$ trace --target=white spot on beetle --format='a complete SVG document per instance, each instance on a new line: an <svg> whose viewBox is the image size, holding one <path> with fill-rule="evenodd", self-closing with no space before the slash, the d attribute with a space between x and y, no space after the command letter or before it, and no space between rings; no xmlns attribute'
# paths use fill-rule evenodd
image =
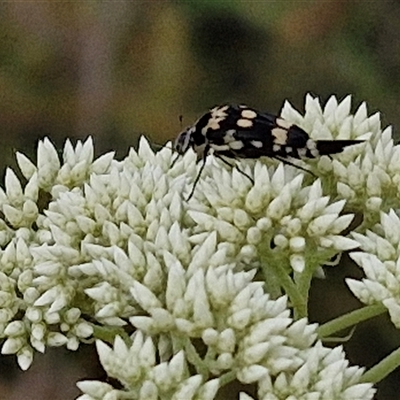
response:
<svg viewBox="0 0 400 400"><path fill-rule="evenodd" d="M229 144L219 145L214 144L210 143L209 142L210 147L216 152L223 151L228 151L230 150L230 146Z"/></svg>
<svg viewBox="0 0 400 400"><path fill-rule="evenodd" d="M239 150L243 148L244 147L244 143L242 141L238 140L234 141L233 141L229 143L229 147L234 150Z"/></svg>
<svg viewBox="0 0 400 400"><path fill-rule="evenodd" d="M280 152L281 148L281 146L277 144L274 144L272 149L274 153L275 152Z"/></svg>
<svg viewBox="0 0 400 400"><path fill-rule="evenodd" d="M275 144L284 145L287 143L287 130L282 128L275 128L271 130L271 132L274 138L274 142Z"/></svg>
<svg viewBox="0 0 400 400"><path fill-rule="evenodd" d="M242 111L241 114L242 117L248 119L254 119L257 115L258 114L254 111L249 109L246 109Z"/></svg>
<svg viewBox="0 0 400 400"><path fill-rule="evenodd" d="M260 141L252 140L254 141L250 141L251 145L252 145L257 148L261 148L263 147L263 143L264 142Z"/></svg>
<svg viewBox="0 0 400 400"><path fill-rule="evenodd" d="M313 150L317 148L316 142L311 139L308 139L306 143L306 147L310 150Z"/></svg>
<svg viewBox="0 0 400 400"><path fill-rule="evenodd" d="M225 117L229 114L226 111L228 110L229 106L227 105L223 106L219 106L214 108L210 110L211 112L211 118Z"/></svg>
<svg viewBox="0 0 400 400"><path fill-rule="evenodd" d="M310 149L310 154L311 152L312 156L316 158L320 156L318 155L320 155L318 150L316 149Z"/></svg>
<svg viewBox="0 0 400 400"><path fill-rule="evenodd" d="M293 124L281 118L277 118L276 121L276 123L278 126L287 130L291 128L293 125Z"/></svg>
<svg viewBox="0 0 400 400"><path fill-rule="evenodd" d="M253 122L251 120L247 119L239 119L237 122L237 126L241 127L242 128L248 128L252 126L253 126Z"/></svg>
<svg viewBox="0 0 400 400"><path fill-rule="evenodd" d="M216 107L211 110L211 115L207 124L202 130L202 135L203 133L204 137L209 129L216 130L220 129L220 122L224 120L228 115L227 111L229 107L228 105L220 107Z"/></svg>
<svg viewBox="0 0 400 400"><path fill-rule="evenodd" d="M227 130L225 135L224 138L224 142L227 143L231 142L236 140L234 136L236 134L236 130L232 129L228 130Z"/></svg>
<svg viewBox="0 0 400 400"><path fill-rule="evenodd" d="M208 131L211 129L212 130L216 130L220 129L220 125L218 121L210 119L206 126L203 127L201 131L204 136L206 136Z"/></svg>
<svg viewBox="0 0 400 400"><path fill-rule="evenodd" d="M307 151L307 149L305 148L301 148L297 149L297 152L300 157L306 157Z"/></svg>

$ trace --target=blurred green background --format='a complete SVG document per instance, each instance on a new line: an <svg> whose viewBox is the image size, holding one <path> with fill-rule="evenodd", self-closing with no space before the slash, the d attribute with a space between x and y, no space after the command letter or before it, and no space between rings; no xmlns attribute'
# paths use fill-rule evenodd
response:
<svg viewBox="0 0 400 400"><path fill-rule="evenodd" d="M367 100L370 112L381 111L384 124L400 125L400 1L230 1L218 0L178 1L160 1L0 2L0 166L14 165L14 153L16 149L34 158L38 138L49 137L60 149L66 138L74 140L93 135L97 154L116 149L119 157L123 157L142 133L158 144L175 137L182 127L178 116L183 115L183 125L189 124L209 107L222 102L244 102L263 110L278 113L286 98L302 111L306 92L318 95L324 102L332 93L341 98L352 93L354 105ZM0 399L72 399L79 393L72 383L77 379L92 378L99 374L93 353L76 362L76 355L58 350L36 358L30 372L19 374L12 357L4 358L0 373ZM370 366L400 344L399 335L384 318L376 324L363 324L345 346L352 362ZM311 320L321 322L359 306L344 286L343 279L349 272L344 266L329 270L328 280L317 282L311 297ZM399 399L400 374L393 373L381 386L377 399Z"/></svg>

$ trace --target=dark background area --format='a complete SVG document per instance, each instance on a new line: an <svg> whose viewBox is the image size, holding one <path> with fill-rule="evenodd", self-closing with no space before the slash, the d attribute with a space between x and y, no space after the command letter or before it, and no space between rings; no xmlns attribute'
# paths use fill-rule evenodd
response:
<svg viewBox="0 0 400 400"><path fill-rule="evenodd" d="M0 2L0 167L15 165L14 154L16 150L35 158L37 140L47 135L60 149L67 137L74 141L93 135L97 155L115 149L121 159L142 133L158 144L175 137L181 128L178 116L183 115L183 125L189 124L209 107L222 102L243 102L263 110L278 113L286 98L302 112L306 93L316 94L325 102L333 93L341 99L352 93L354 108L366 100L370 113L381 110L384 125L400 126L400 1L210 1L167 1ZM87 348L76 354L56 349L43 356L38 355L28 373L19 372L13 357L0 357L0 399L21 400L72 399L79 394L73 382L103 375L97 370L96 357ZM346 264L328 270L328 279L317 282L311 294L310 320L322 322L360 306L345 287L344 277L358 272ZM400 345L399 334L385 318L361 325L345 347L351 362L369 367ZM394 372L380 387L379 400L399 399L400 374Z"/></svg>

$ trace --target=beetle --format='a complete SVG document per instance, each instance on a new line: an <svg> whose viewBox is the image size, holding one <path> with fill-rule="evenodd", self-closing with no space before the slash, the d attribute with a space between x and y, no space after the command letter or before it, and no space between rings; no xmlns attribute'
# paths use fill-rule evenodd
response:
<svg viewBox="0 0 400 400"><path fill-rule="evenodd" d="M362 140L314 140L310 138L306 131L295 124L291 123L280 117L266 112L260 112L245 105L227 105L216 106L199 118L193 125L188 127L179 134L175 140L173 147L179 155L184 155L191 147L197 154L198 160L203 160L202 165L194 183L193 188L187 200L193 196L194 190L204 168L207 156L211 153L228 165L232 166L225 158L237 159L244 158L259 158L264 156L276 159L308 172L308 170L290 162L290 159L317 158L323 155L339 154L345 147L362 143ZM238 168L238 170L253 182L252 178Z"/></svg>

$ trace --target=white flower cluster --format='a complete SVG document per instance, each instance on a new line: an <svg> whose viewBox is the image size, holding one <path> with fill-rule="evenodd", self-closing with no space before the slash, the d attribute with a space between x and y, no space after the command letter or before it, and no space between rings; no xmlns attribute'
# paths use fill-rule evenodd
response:
<svg viewBox="0 0 400 400"><path fill-rule="evenodd" d="M197 200L203 203L202 209L187 211L197 225L194 231L199 233L215 230L221 240L232 244L231 256L237 261L250 265L259 259L259 248L268 253L269 263L278 263L299 273L303 272L305 266L313 271L328 261L336 253L357 247L358 243L351 239L342 236L341 232L349 225L353 218L351 214L339 216L346 201L330 202L329 196L324 196L320 179L309 185L303 183L304 174L296 170L289 170L281 164L275 169L256 162L253 172L254 184L250 189L248 179L235 170L230 174L225 168L213 168L211 172L212 179L201 182L200 189L206 200ZM206 209L203 204L209 204Z"/></svg>
<svg viewBox="0 0 400 400"><path fill-rule="evenodd" d="M79 400L100 399L109 400L122 398L127 399L149 400L166 399L214 399L219 386L218 379L212 379L204 383L201 374L191 375L182 351L176 353L169 362L156 363L156 349L150 337L146 337L138 330L133 336L133 343L129 349L125 343L118 335L115 340L113 349L111 349L101 341L97 341L97 348L101 363L109 376L118 378L127 390L118 390L106 383L98 381L80 381L77 386L85 393Z"/></svg>
<svg viewBox="0 0 400 400"><path fill-rule="evenodd" d="M124 390L115 389L112 385L99 381L80 381L77 386L85 393L77 400L103 400L126 399L151 400L166 399L181 400L213 400L219 387L219 379L206 380L200 374L190 375L182 350L178 352L169 362L156 363L156 349L151 339L138 332L134 335L132 344L129 348L120 337L116 337L113 350L98 340L97 347L101 362L109 377L116 377L124 386ZM281 399L315 399L328 400L332 399L355 400L372 399L374 392L369 383L359 383L363 370L356 367L349 367L343 351L340 347L333 350L323 347L319 341L313 347L292 353L288 347L284 352L286 357L280 359L270 350L271 354L276 360L276 366L281 372L276 375L263 365L255 364L245 370L239 377L246 383L258 380L258 400ZM255 358L258 350L265 354L266 349L259 345L247 356ZM240 395L241 400L254 400L243 391ZM305 323L296 323L304 328Z"/></svg>
<svg viewBox="0 0 400 400"><path fill-rule="evenodd" d="M33 349L44 353L45 345L54 346L66 345L70 349L77 349L80 341L91 336L93 332L92 326L81 316L85 309L75 302L76 297L83 289L68 274L68 266L87 260L80 250L80 239L72 234L80 230L67 217L72 210L66 208L63 216L52 211L51 199L70 195L69 190L84 183L92 173L101 174L109 168L113 154L108 154L93 162L93 145L90 139L83 145L79 142L74 150L68 141L64 150L64 163L61 167L57 153L53 145L47 139L39 143L37 167L21 153L17 155L18 162L27 184L24 189L14 172L9 168L6 173L5 191L0 190L0 208L5 217L1 222L0 244L2 248L0 252L1 274L0 292L2 299L0 317L0 330L2 337L6 338L2 348L2 354L17 354L20 367L27 370L33 360ZM59 327L58 332L50 328L55 325ZM49 191L47 198L40 192ZM57 220L58 224L52 223L53 219Z"/></svg>
<svg viewBox="0 0 400 400"><path fill-rule="evenodd" d="M365 304L381 304L388 309L393 324L400 329L400 250L399 246L400 240L400 219L398 214L393 209L387 214L382 212L380 224L375 225L374 230L369 230L363 235L355 232L351 234L359 242L363 252L357 252L351 253L351 257L363 270L366 276L361 280L347 279L347 284L355 295Z"/></svg>
<svg viewBox="0 0 400 400"><path fill-rule="evenodd" d="M287 102L282 111L282 116L304 128L315 139L355 139L366 140L366 144L347 147L343 153L336 155L332 162L325 156L320 158L316 164L316 170L325 177L324 181L326 185L331 184L341 199L346 199L349 206L358 209L363 210L364 218L368 223L376 222L382 209L387 211L396 205L400 192L400 146L393 144L392 128L388 127L382 132L380 121L380 116L378 112L368 117L366 104L362 103L354 115L350 115L351 97L346 97L339 105L334 95L330 98L323 110L318 99L308 95L306 99L305 116L301 115Z"/></svg>
<svg viewBox="0 0 400 400"><path fill-rule="evenodd" d="M315 180L290 166L267 166L261 161L243 163L244 171L254 177L254 186L236 170L229 171L211 157L192 199L186 203L185 198L198 171L195 154L190 151L170 168L173 156L169 148L154 153L142 137L137 153L133 149L123 161L116 161L111 153L94 160L91 139L74 147L67 141L61 163L53 146L46 139L39 144L37 166L20 153L17 161L27 183L24 188L13 171L7 170L4 192L0 190L0 209L4 216L0 223L0 337L5 339L2 354L17 354L19 365L25 370L32 363L33 349L43 352L46 346L65 345L73 351L93 334L93 319L111 329L132 324L137 330L130 344L116 338L113 351L99 341L98 349L102 363L107 372L123 384L124 389L119 391L104 383L81 383L82 400L129 398L212 399L220 384L236 379L244 383L258 383L260 398L286 398L291 394L307 399L308 393L321 393L319 398L368 399L374 394L370 384L359 384L362 369L348 366L341 350L329 350L316 341L315 326L306 324L306 319L292 320L286 298L271 299L260 282L254 282L254 268L261 264L260 253L272 264L279 263L289 273L302 274L306 269L309 276L334 254L357 247L359 242L341 235L354 216L343 213L345 201L329 191L331 175ZM345 120L346 102L338 106L314 119L337 126ZM347 149L338 159L344 168L357 164L364 144ZM359 111L351 124L365 126L348 137L361 137L369 132L370 124L361 122L363 111ZM307 100L305 123L310 123L317 106L315 101ZM199 341L205 349L205 355L199 351ZM328 158L320 163L332 164Z"/></svg>
<svg viewBox="0 0 400 400"><path fill-rule="evenodd" d="M344 359L344 354L342 348L338 347L333 350L325 348L318 342L315 346L302 354L304 358L304 364L291 375L284 373L279 374L274 380L269 374L260 381L257 400L300 399L319 399L323 400L338 399L359 400L372 398L374 392L368 383L358 383L361 377L362 371L356 367L348 367L348 361ZM245 393L241 393L240 400L253 400L253 398Z"/></svg>

